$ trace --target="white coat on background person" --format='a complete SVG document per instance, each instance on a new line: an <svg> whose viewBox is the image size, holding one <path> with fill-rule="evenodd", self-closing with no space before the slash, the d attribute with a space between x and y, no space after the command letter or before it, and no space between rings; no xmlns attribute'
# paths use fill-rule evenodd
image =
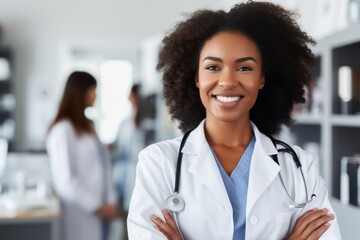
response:
<svg viewBox="0 0 360 240"><path fill-rule="evenodd" d="M114 152L114 165L113 174L117 189L117 194L120 199L121 207L127 216L131 195L134 187L136 166L139 152L144 148L144 132L140 127L141 118L140 117L140 92L141 84L133 84L128 97L132 110L131 115L125 118L122 122L119 129L115 143Z"/></svg>
<svg viewBox="0 0 360 240"><path fill-rule="evenodd" d="M61 217L59 230L60 240L107 240L109 235L109 226L111 221L118 215L115 192L111 171L110 160L105 148L101 143L98 138L95 131L93 122L86 118L84 111L86 107L93 105L96 98L96 79L88 73L75 71L68 76L64 91L56 116L50 125L46 141L46 147L49 158L52 178L55 192L59 198L61 203Z"/></svg>
<svg viewBox="0 0 360 240"><path fill-rule="evenodd" d="M96 210L104 201L110 204L116 204L116 197L110 173L110 162L108 158L104 159L101 152L106 150L99 150L99 140L94 136L90 134L84 134L81 136L77 136L70 122L65 120L56 124L48 135L47 150L49 155L52 177L55 190L61 201L61 214L63 217L61 223L65 231L61 231L64 235L62 240L101 240L102 223L101 220L95 213ZM106 176L103 175L106 170ZM103 195L106 190L106 196Z"/></svg>
<svg viewBox="0 0 360 240"><path fill-rule="evenodd" d="M334 212L328 200L328 193L324 182L318 175L317 159L296 146L293 147L301 162L307 186L309 197L313 192L317 196L304 208L293 209L289 208L290 201L280 180L279 173L281 173L287 189L296 202L305 202L305 190L301 173L290 155L282 153L278 155L280 166L269 156L278 153L271 140L259 131L253 123L252 126L256 141L251 162L246 211L246 239L266 240L273 239L283 239L293 228L298 218L307 211L314 208L327 208L330 212ZM202 239L213 240L233 238L233 210L213 155L204 134L204 120L189 136L184 146L179 194L185 200L185 208L183 212L173 214L184 239ZM140 153L137 171L137 179L130 206L128 224L129 239L166 239L163 234L154 228L148 216L152 214L162 215L161 210L166 208L166 199L173 194L175 182L176 163L181 137L151 145ZM341 239L336 217L332 222L330 228L319 238L326 240Z"/></svg>
<svg viewBox="0 0 360 240"><path fill-rule="evenodd" d="M122 121L118 131L117 138L112 148L113 152L113 171L114 181L116 185L117 194L120 211L119 212L119 216L122 224L118 224L122 230L122 239L127 239L127 217L131 196L135 182L135 178L136 166L139 152L144 148L144 133L140 126L141 124L141 116L140 111L141 99L140 92L141 84L135 83L131 87L128 99L131 104L131 114Z"/></svg>
<svg viewBox="0 0 360 240"><path fill-rule="evenodd" d="M134 123L132 118L124 120L121 126L119 133L119 139L118 139L120 151L126 153L121 153L120 155L125 157L126 155L126 160L120 160L119 163L123 162L123 165L117 164L114 166L119 168L123 168L121 172L124 176L121 177L123 181L123 201L122 206L127 212L129 208L130 200L135 182L136 172L136 168L138 157L139 152L144 148L144 132L138 127ZM115 182L120 179L115 178Z"/></svg>

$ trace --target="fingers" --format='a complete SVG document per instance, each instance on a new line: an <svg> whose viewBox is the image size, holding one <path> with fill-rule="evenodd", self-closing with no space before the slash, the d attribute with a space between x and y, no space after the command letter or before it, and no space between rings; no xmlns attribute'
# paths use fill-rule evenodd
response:
<svg viewBox="0 0 360 240"><path fill-rule="evenodd" d="M168 236L167 232L170 232L171 230L169 226L167 226L165 222L161 219L155 215L151 215L150 217L151 221L156 225L154 227L162 233L163 233L168 240L170 240L169 236Z"/></svg>
<svg viewBox="0 0 360 240"><path fill-rule="evenodd" d="M171 215L167 210L162 210L162 213L164 217L166 222L165 222L160 218L155 215L152 214L150 217L151 221L155 224L155 228L159 230L162 234L163 233L168 240L180 240L181 238L181 236L174 219Z"/></svg>
<svg viewBox="0 0 360 240"><path fill-rule="evenodd" d="M315 240L319 239L322 234L330 227L330 223L327 223L323 225L311 233L307 239L310 240Z"/></svg>
<svg viewBox="0 0 360 240"><path fill-rule="evenodd" d="M313 219L310 223L309 221L308 227L304 230L303 235L306 236L318 236L316 239L323 233L327 230L330 225L328 222L334 219L334 215L332 214L328 214L328 210L326 209L321 209L323 210L319 210L317 214L313 214Z"/></svg>
<svg viewBox="0 0 360 240"><path fill-rule="evenodd" d="M330 226L329 221L333 220L334 219L334 215L332 214L328 214L328 210L326 209L312 209L303 214L297 221L294 229L291 235L295 239L318 239Z"/></svg>
<svg viewBox="0 0 360 240"><path fill-rule="evenodd" d="M298 219L295 227L297 231L297 232L301 233L305 231L309 224L319 217L319 215L322 215L323 213L323 211L318 209L311 209L304 214Z"/></svg>
<svg viewBox="0 0 360 240"><path fill-rule="evenodd" d="M167 224L169 225L171 229L174 229L177 235L180 235L179 232L177 225L174 219L170 213L169 214L168 210L164 209L163 211L162 209L162 213L165 219Z"/></svg>

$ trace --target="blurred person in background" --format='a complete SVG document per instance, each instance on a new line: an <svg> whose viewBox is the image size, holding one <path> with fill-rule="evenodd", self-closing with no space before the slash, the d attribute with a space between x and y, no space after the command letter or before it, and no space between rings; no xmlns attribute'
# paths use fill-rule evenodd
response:
<svg viewBox="0 0 360 240"><path fill-rule="evenodd" d="M133 84L129 94L128 99L131 104L132 111L130 116L126 117L122 122L119 128L117 140L116 140L113 152L114 168L113 168L120 210L120 217L123 223L123 239L127 239L127 231L126 222L131 195L134 187L135 181L136 163L137 165L138 154L144 146L144 134L140 127L141 119L140 114L140 91L141 87L140 84Z"/></svg>
<svg viewBox="0 0 360 240"><path fill-rule="evenodd" d="M49 128L46 144L47 152L49 156L53 182L56 194L60 198L62 215L60 230L61 237L58 239L67 240L106 240L108 233L108 223L117 216L116 195L111 175L110 160L104 147L99 140L95 131L93 122L86 117L84 112L86 108L93 105L96 98L96 79L88 73L84 72L74 72L69 75L57 113Z"/></svg>

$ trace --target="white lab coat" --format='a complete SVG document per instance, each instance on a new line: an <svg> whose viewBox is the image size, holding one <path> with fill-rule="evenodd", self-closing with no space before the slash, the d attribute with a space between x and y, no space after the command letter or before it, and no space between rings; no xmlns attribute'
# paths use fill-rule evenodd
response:
<svg viewBox="0 0 360 240"><path fill-rule="evenodd" d="M54 187L57 194L61 200L62 208L62 216L60 230L60 240L101 240L102 222L95 214L95 210L104 202L115 204L116 200L115 192L110 173L110 162L108 157L105 153L105 149L101 145L95 136L88 134L77 136L71 123L67 120L63 120L56 124L49 133L47 140L47 150L49 157L52 176ZM104 149L100 150L101 146Z"/></svg>
<svg viewBox="0 0 360 240"><path fill-rule="evenodd" d="M123 195L123 208L127 210L129 209L130 201L131 196L134 188L136 172L136 167L138 159L138 155L140 151L144 148L144 133L138 128L136 126L133 119L133 115L123 121L120 127L118 134L116 147L115 158L114 174L115 180L119 185L123 184L123 192L119 192Z"/></svg>
<svg viewBox="0 0 360 240"><path fill-rule="evenodd" d="M252 126L256 140L250 168L246 213L246 239L282 239L291 232L297 219L306 211L313 208L327 208L334 212L328 200L327 191L324 181L319 177L317 163L315 158L298 147L293 146L302 164L309 194L315 193L317 197L303 209L290 209L288 197L279 179L280 170L288 190L297 203L305 202L305 191L301 174L290 155L281 153L279 156L280 166L275 163L269 155L278 153L270 139L260 132L253 123ZM233 211L227 192L212 153L205 138L203 121L189 136L182 151L183 155L179 193L185 202L185 210L174 215L184 239L206 240L233 240ZM135 187L131 201L128 219L128 231L130 240L148 239L166 239L159 231L154 228L149 216L153 214L162 217L161 210L166 208L165 200L174 192L175 173L178 151L182 136L174 139L151 145L140 153ZM341 239L336 218L321 238L326 240Z"/></svg>

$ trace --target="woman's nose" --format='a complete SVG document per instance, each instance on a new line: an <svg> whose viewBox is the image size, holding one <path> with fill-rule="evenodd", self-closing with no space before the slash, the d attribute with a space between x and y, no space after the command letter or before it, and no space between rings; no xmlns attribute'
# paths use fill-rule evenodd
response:
<svg viewBox="0 0 360 240"><path fill-rule="evenodd" d="M226 90L229 90L237 86L239 83L236 78L235 75L230 72L226 71L224 71L219 77L218 84L220 87Z"/></svg>

